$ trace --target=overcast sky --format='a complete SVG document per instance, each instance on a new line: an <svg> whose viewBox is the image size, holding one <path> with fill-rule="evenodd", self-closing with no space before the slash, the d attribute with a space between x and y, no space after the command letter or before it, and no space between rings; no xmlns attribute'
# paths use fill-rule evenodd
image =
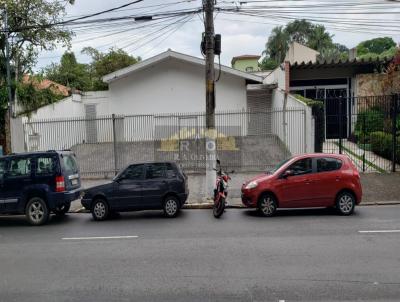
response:
<svg viewBox="0 0 400 302"><path fill-rule="evenodd" d="M155 30L149 27L141 30L116 35L105 25L96 32L77 32L72 43L72 48L80 62L88 62L89 58L79 52L86 46L93 46L104 52L111 47L122 47L131 54L146 59L168 49L200 57L199 47L203 26L200 16L195 15L192 19L169 36L162 35L158 38L139 48L140 44L133 41ZM245 54L261 54L273 27L286 24L289 20L262 18L217 14L215 21L215 32L222 34L222 52L221 59L223 64L229 65L233 56ZM330 33L334 34L334 41L345 45L350 48L356 46L360 41L385 35L393 37L396 42L400 42L400 32L378 32L371 30L367 33L356 32L360 29L354 26L354 30L339 31L336 24L325 24ZM89 0L75 0L75 4L67 7L67 14L66 19L72 18L78 15L84 15L119 6L129 2L129 0L111 0L107 1ZM138 9L142 6L156 5L180 1L178 0L168 0L164 1L154 0L144 0L143 2L130 6L129 9L97 17L111 17L144 13L150 14L150 8ZM37 65L37 70L53 62L58 62L62 54L66 49L58 48L55 52L44 52L40 55ZM400 21L400 3L396 4L383 0L360 0L359 3L375 2L389 3L388 10L394 13L384 16L384 20ZM168 11L186 8L193 8L201 6L201 0L193 0L186 3L152 8L153 12ZM328 15L333 18L364 19L377 17L372 14L359 16L349 14L344 15ZM289 6L293 3L299 3L299 1L272 1L268 4L263 1L259 5L272 5L276 4ZM320 3L333 2L329 0L319 1L311 1L305 0L301 2L312 6ZM297 18L302 18L306 15L295 13L287 16ZM229 1L216 1L221 5L231 5ZM323 18L325 15L308 14L307 18L311 15L316 18ZM358 0L337 0L337 2L356 2ZM321 12L327 9L321 8ZM100 38L106 34L109 36ZM368 10L374 9L369 6Z"/></svg>

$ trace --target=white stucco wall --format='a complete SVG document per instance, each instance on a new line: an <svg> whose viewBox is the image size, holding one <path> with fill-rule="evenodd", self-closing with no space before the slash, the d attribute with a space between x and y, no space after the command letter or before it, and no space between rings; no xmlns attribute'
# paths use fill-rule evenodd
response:
<svg viewBox="0 0 400 302"><path fill-rule="evenodd" d="M285 88L285 71L279 66L268 75L264 78L263 83L264 84L277 84L279 88L284 90Z"/></svg>
<svg viewBox="0 0 400 302"><path fill-rule="evenodd" d="M30 114L30 120L51 119L59 119L79 117L84 117L85 113L84 104L96 104L97 115L110 115L109 95L108 91L94 91L92 92L85 92L80 95L73 95L61 100L56 103L45 106L38 109L37 111ZM24 120L28 118L25 116Z"/></svg>
<svg viewBox="0 0 400 302"><path fill-rule="evenodd" d="M60 118L73 117L82 116L83 112L83 105L81 101L74 101L72 95L56 103L46 106L40 108L35 112L31 113L30 118L33 119L53 119Z"/></svg>
<svg viewBox="0 0 400 302"><path fill-rule="evenodd" d="M97 116L102 116L111 115L112 113L110 110L110 104L109 91L90 91L88 92L84 92L82 95L82 100L83 104L95 104L96 106L96 110ZM86 114L83 110L82 115Z"/></svg>
<svg viewBox="0 0 400 302"><path fill-rule="evenodd" d="M272 105L271 105L274 116L272 127L272 133L276 134L286 145L289 150L292 154L310 153L314 152L314 120L312 114L311 108L302 102L298 100L293 96L289 94L287 96L285 105L285 95L284 91L278 88L273 91L272 98Z"/></svg>
<svg viewBox="0 0 400 302"><path fill-rule="evenodd" d="M192 114L205 112L205 73L204 66L184 62L173 58L169 58L156 64L120 79L109 84L110 107L109 111L118 115L126 115L121 124L124 130L122 139L126 141L153 139L154 132L157 138L176 135L176 127L184 125L191 129L195 127L205 127L205 119L200 116L184 119L165 117L155 117L151 115ZM245 79L226 73L222 73L220 79L216 84L216 111L245 111L247 106L246 83ZM231 115L229 119L222 117L216 114L216 129L226 135L234 135L246 129L239 129L244 120L240 114ZM140 115L142 117L128 117Z"/></svg>
<svg viewBox="0 0 400 302"><path fill-rule="evenodd" d="M97 116L109 114L109 104L108 91L100 91L98 92L87 92L82 95L73 95L53 104L40 108L29 116L22 117L25 130L25 146L29 151L40 150L69 148L73 145L87 141L87 128L91 124L95 123L99 129L97 141L109 141L112 134L108 129L111 128L111 122L102 120L90 122L86 122L82 119L85 115L85 104L96 104ZM44 122L36 122L42 120L56 120L52 123ZM27 124L28 120L34 122Z"/></svg>
<svg viewBox="0 0 400 302"><path fill-rule="evenodd" d="M181 61L170 59L170 60L159 63L146 69L114 82L110 83L109 88L111 103L110 109L113 113L129 115L169 113L205 112L205 92L204 67L185 63ZM246 90L245 79L226 74L222 74L219 82L216 83L216 111L237 110L246 110Z"/></svg>

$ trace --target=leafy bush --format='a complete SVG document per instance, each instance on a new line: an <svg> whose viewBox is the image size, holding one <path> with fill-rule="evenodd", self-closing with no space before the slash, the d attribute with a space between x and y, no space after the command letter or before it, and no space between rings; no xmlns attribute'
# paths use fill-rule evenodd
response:
<svg viewBox="0 0 400 302"><path fill-rule="evenodd" d="M362 112L358 115L357 120L356 126L355 128L356 132L362 132L369 133L377 131L381 131L384 129L385 121L384 113L378 108L372 108ZM364 125L364 121L365 119L365 123Z"/></svg>
<svg viewBox="0 0 400 302"><path fill-rule="evenodd" d="M378 131L370 133L369 138L371 144L371 148L374 153L383 157L389 160L393 159L392 158L392 143L393 143L391 134L380 131ZM397 148L396 156L397 162L400 163L400 139L398 136L397 140L398 150Z"/></svg>

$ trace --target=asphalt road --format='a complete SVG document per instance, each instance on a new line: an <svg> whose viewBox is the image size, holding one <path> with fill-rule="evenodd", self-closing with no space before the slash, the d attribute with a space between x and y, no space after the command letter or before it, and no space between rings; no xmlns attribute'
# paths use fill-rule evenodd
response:
<svg viewBox="0 0 400 302"><path fill-rule="evenodd" d="M0 217L0 301L199 301L394 301L400 301L400 206L358 207L353 217L340 217L327 210L307 210L285 211L272 218L263 218L248 210L229 209L220 220L213 219L211 210L186 210L176 219L165 219L159 211L128 213L104 222L94 222L89 214L70 214L63 219L52 218L49 225L41 227L29 227L23 218L9 217ZM385 231L376 233L362 233L365 231Z"/></svg>

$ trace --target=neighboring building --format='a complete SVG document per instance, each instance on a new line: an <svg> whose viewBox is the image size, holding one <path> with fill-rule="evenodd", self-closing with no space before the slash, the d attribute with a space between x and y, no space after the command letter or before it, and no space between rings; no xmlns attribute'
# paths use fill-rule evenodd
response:
<svg viewBox="0 0 400 302"><path fill-rule="evenodd" d="M43 79L42 81L39 81L35 79L33 79L33 81L31 76L27 74L26 73L23 77L22 82L25 84L29 84L33 82L35 88L40 90L47 89L49 88L53 93L64 96L69 96L71 92L71 88L65 86L55 82L47 79Z"/></svg>
<svg viewBox="0 0 400 302"><path fill-rule="evenodd" d="M296 42L292 42L290 45L285 57L284 61L289 63L292 64L304 62L310 62L315 63L319 54L319 52L312 49Z"/></svg>
<svg viewBox="0 0 400 302"><path fill-rule="evenodd" d="M380 86L375 83L380 78L377 69L388 65L391 59L387 58L383 59L372 59L366 60L354 58L343 61L317 61L318 52L296 43L292 43L286 56L287 61L284 62L279 66L269 75L264 79L264 83L269 84L276 83L279 88L292 94L297 94L312 99L323 100L325 104L326 138L337 138L340 132L339 121L336 117L340 111L346 116L346 122L342 123L342 134L347 136L351 134L352 130L352 121L351 116L357 113L357 99L350 101L351 97L378 95L385 94L382 90L373 92L370 86ZM345 100L341 102L343 108L340 108L340 99ZM375 85L370 84L373 80Z"/></svg>
<svg viewBox="0 0 400 302"><path fill-rule="evenodd" d="M260 55L240 55L242 56L233 57L231 62L232 68L242 71L250 73L254 73L255 72L260 71L258 60L260 59Z"/></svg>

